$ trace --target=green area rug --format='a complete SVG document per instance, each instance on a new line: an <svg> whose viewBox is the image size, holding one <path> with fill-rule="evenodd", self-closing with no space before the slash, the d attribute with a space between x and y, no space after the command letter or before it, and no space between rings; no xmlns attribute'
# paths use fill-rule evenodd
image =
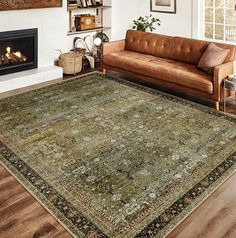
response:
<svg viewBox="0 0 236 238"><path fill-rule="evenodd" d="M228 116L211 109L137 85L108 77L98 73L94 73L83 77L4 99L0 101L0 159L4 166L76 237L101 238L122 238L141 237L145 238L164 237L226 179L235 171L236 153L236 118Z"/></svg>

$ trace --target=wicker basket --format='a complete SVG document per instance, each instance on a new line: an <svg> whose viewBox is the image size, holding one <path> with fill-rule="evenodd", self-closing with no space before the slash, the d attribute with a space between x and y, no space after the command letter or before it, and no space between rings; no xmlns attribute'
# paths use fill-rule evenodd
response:
<svg viewBox="0 0 236 238"><path fill-rule="evenodd" d="M59 62L58 60L59 67L62 67L63 69L63 73L66 74L74 74L78 73L82 71L83 54L76 52L69 52L67 53L61 54L59 57Z"/></svg>

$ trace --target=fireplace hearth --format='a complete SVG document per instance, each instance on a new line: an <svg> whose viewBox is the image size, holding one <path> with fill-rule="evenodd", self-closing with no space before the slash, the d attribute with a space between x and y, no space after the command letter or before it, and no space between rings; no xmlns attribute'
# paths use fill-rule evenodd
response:
<svg viewBox="0 0 236 238"><path fill-rule="evenodd" d="M0 75L3 75L35 68L39 67L38 66L38 31L35 27L34 29L29 29L13 31L1 32L0 35Z"/></svg>

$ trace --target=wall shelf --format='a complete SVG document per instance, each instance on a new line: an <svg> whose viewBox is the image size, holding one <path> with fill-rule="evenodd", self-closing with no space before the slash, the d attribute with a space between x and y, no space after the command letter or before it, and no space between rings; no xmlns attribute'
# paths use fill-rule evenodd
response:
<svg viewBox="0 0 236 238"><path fill-rule="evenodd" d="M105 11L104 13L104 10L108 10L112 8L111 3L111 1L103 0L101 0L101 6L89 7L79 7L76 4L70 5L68 1L67 7L69 18L69 29L67 35L68 36L72 36L74 35L88 33L93 32L106 31L111 30L111 27L109 26L111 21L107 20L111 15L111 11ZM86 10L89 14L93 15L97 18L99 23L95 28L86 30L76 31L75 28L73 20L75 14L86 14Z"/></svg>
<svg viewBox="0 0 236 238"><path fill-rule="evenodd" d="M88 30L76 31L72 31L67 33L68 36L74 35L87 33L94 32L109 30L112 28L110 27L99 27L97 28L96 28Z"/></svg>
<svg viewBox="0 0 236 238"><path fill-rule="evenodd" d="M111 6L106 6L92 7L81 8L76 6L69 6L68 4L68 11L79 10L91 10L96 9L94 10L104 9L108 9L113 7Z"/></svg>

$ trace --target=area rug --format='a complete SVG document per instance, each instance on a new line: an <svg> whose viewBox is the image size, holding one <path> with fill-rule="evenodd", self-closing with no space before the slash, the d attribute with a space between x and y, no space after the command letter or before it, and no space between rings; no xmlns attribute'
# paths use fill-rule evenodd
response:
<svg viewBox="0 0 236 238"><path fill-rule="evenodd" d="M236 153L236 118L215 111L209 108L141 86L97 73L93 74L0 100L0 161L43 205L55 217L76 237L101 238L121 238L141 237L145 238L164 237L170 232L235 171Z"/></svg>

